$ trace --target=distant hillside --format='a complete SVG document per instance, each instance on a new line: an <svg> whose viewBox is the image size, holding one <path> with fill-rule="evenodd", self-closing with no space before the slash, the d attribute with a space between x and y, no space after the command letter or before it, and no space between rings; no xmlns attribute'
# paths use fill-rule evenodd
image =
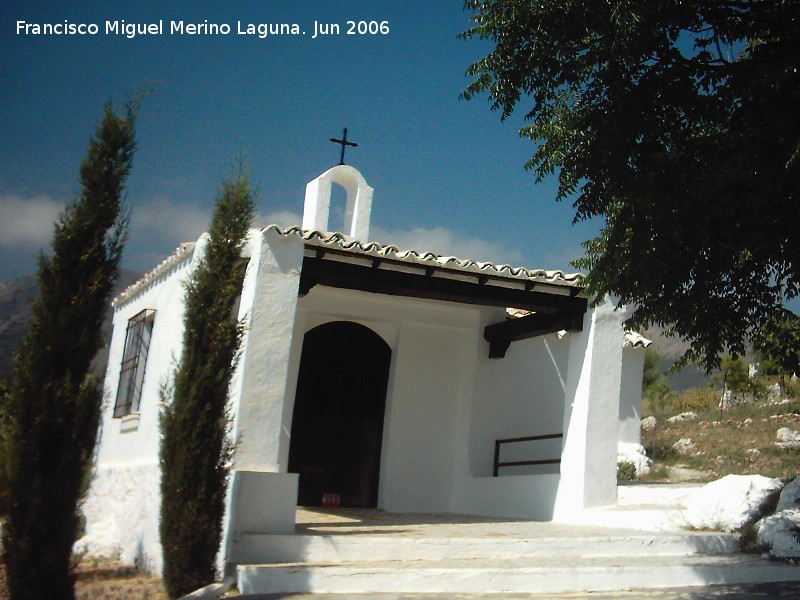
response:
<svg viewBox="0 0 800 600"><path fill-rule="evenodd" d="M39 297L39 291L35 276L24 276L10 280L0 282L0 378L4 377L10 373L13 368L15 353L30 325L31 319L31 304L33 300ZM116 295L141 277L141 273L129 270L123 269L120 274L114 293ZM111 330L111 313L109 309L103 329L103 333L106 341L110 340Z"/></svg>
<svg viewBox="0 0 800 600"><path fill-rule="evenodd" d="M664 355L664 360L661 364L661 368L666 371L689 349L689 344L678 337L663 337L664 328L653 326L644 333L645 337L653 341L653 347ZM690 365L675 373L668 373L667 378L672 388L678 392L692 388L707 386L710 381L710 377L703 369Z"/></svg>

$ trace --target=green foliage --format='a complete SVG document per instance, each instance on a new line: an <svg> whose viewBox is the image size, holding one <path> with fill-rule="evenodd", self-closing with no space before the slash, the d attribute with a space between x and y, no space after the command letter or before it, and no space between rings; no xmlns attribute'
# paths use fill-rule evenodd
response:
<svg viewBox="0 0 800 600"><path fill-rule="evenodd" d="M647 392L643 394L643 414L647 416L653 415L659 417L666 415L667 412L671 412L672 408L675 404L675 396L668 381L665 377L661 377L653 384L648 388Z"/></svg>
<svg viewBox="0 0 800 600"><path fill-rule="evenodd" d="M800 318L789 310L784 310L768 321L765 327L754 336L753 343L754 347L765 360L761 361L764 374L787 374L800 373Z"/></svg>
<svg viewBox="0 0 800 600"><path fill-rule="evenodd" d="M707 412L717 409L719 404L720 393L712 387L707 387L703 388L694 388L684 391L676 397L676 402L677 406L674 414L678 414L682 412Z"/></svg>
<svg viewBox="0 0 800 600"><path fill-rule="evenodd" d="M628 461L618 461L617 478L618 481L632 481L637 478L636 467L635 463Z"/></svg>
<svg viewBox="0 0 800 600"><path fill-rule="evenodd" d="M720 372L714 379L725 389L729 389L735 394L743 394L750 391L750 381L747 364L741 357L729 355L724 355L721 361Z"/></svg>
<svg viewBox="0 0 800 600"><path fill-rule="evenodd" d="M600 217L606 222L599 237L586 243L587 254L575 264L589 271L588 290L594 296L614 295L620 303L636 306L630 326L669 325L673 333L692 343L684 360L698 360L709 370L717 366L722 351L743 355L748 337L781 312L780 297L795 298L800 290L796 272L800 250L800 213L795 209L800 195L800 75L800 2L766 0L723 2L623 1L596 2L519 0L465 0L475 25L461 37L491 40L496 48L466 71L474 79L463 94L468 99L487 92L491 106L506 119L521 105L528 122L519 133L537 143L528 166L540 179L557 172L559 180L558 199L574 200L577 221Z"/></svg>
<svg viewBox="0 0 800 600"><path fill-rule="evenodd" d="M643 393L647 393L650 388L658 382L664 379L664 373L661 371L660 366L664 359L664 355L660 352L651 346L645 350L642 380Z"/></svg>
<svg viewBox="0 0 800 600"><path fill-rule="evenodd" d="M9 463L8 451L10 450L8 442L10 431L10 423L8 406L10 400L8 394L8 381L4 378L0 380L0 517L7 515L10 500L8 496L9 479L7 470Z"/></svg>
<svg viewBox="0 0 800 600"><path fill-rule="evenodd" d="M12 599L74 599L74 578L71 572L71 551L80 527L79 501L86 491L103 398L101 381L89 374L91 360L102 345L101 325L118 271L127 227L122 201L136 146L134 128L136 103L131 103L124 114L117 114L108 103L80 169L80 196L69 204L55 225L52 257L39 257L38 281L42 297L33 303L32 325L17 354L15 369L10 376L6 404L7 434L3 450L9 498L8 515L2 534L8 586Z"/></svg>
<svg viewBox="0 0 800 600"><path fill-rule="evenodd" d="M178 597L214 581L216 556L219 549L231 447L227 407L228 387L236 364L243 328L232 314L241 289L244 272L240 257L255 212L255 192L251 189L249 178L240 163L238 174L222 184L219 192L203 261L187 286L183 354L174 381L172 402L165 400L162 412L161 483L162 499L160 529L164 563L163 574L165 588L171 597Z"/></svg>
<svg viewBox="0 0 800 600"><path fill-rule="evenodd" d="M663 415L672 401L674 395L668 380L660 367L664 359L663 354L650 346L645 352L642 381L643 407L644 414L659 416Z"/></svg>

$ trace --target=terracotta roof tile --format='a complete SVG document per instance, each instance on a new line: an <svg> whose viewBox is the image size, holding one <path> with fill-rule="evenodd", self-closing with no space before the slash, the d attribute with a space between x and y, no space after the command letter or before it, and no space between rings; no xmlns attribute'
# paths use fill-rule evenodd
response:
<svg viewBox="0 0 800 600"><path fill-rule="evenodd" d="M182 243L171 255L170 255L157 266L134 283L129 286L112 301L112 307L126 303L157 279L167 273L177 265L187 259L191 258L196 244L195 242Z"/></svg>
<svg viewBox="0 0 800 600"><path fill-rule="evenodd" d="M637 348L638 347L645 348L649 347L653 342L640 334L636 332L630 331L626 331L624 335L624 347L631 346L629 347Z"/></svg>
<svg viewBox="0 0 800 600"><path fill-rule="evenodd" d="M406 263L446 267L451 269L515 279L530 280L574 287L581 287L585 277L580 273L568 273L558 270L532 269L488 262L483 262L451 256L445 256L430 252L421 252L413 249L401 250L396 245L386 245L375 242L363 243L337 232L332 233L313 230L304 230L299 227L282 228L277 225L269 225L262 231L272 231L286 237L293 235L298 236L310 244L322 247L329 247L354 253L378 257L389 258Z"/></svg>
<svg viewBox="0 0 800 600"><path fill-rule="evenodd" d="M285 237L294 236L300 237L308 245L335 249L349 254L370 256L389 259L413 265L432 266L514 280L526 280L568 287L580 287L584 280L584 275L579 273L568 273L558 270L533 269L440 255L432 252L420 252L414 249L400 250L396 245L387 245L376 242L361 242L337 232L323 232L315 230L305 230L297 226L285 228L272 224L260 230L263 232L269 231ZM195 246L194 242L181 244L173 253L152 270L117 296L111 305L116 306L127 302L158 278L191 255Z"/></svg>

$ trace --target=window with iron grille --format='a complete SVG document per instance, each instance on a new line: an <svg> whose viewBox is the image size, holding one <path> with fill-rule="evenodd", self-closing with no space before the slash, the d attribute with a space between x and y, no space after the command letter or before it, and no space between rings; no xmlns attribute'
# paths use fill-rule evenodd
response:
<svg viewBox="0 0 800 600"><path fill-rule="evenodd" d="M120 417L134 413L138 413L147 358L152 332L155 310L143 310L128 321L122 362L121 364L119 384L114 410L114 417Z"/></svg>

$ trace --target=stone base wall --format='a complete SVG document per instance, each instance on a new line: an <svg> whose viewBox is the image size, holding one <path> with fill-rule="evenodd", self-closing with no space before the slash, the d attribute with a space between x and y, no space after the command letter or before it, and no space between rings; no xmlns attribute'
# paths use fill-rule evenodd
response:
<svg viewBox="0 0 800 600"><path fill-rule="evenodd" d="M82 508L86 522L85 535L75 543L75 552L96 556L119 558L124 564L135 565L144 571L160 574L162 565L161 546L159 538L160 482L159 468L157 464L143 464L97 468L89 494Z"/></svg>

